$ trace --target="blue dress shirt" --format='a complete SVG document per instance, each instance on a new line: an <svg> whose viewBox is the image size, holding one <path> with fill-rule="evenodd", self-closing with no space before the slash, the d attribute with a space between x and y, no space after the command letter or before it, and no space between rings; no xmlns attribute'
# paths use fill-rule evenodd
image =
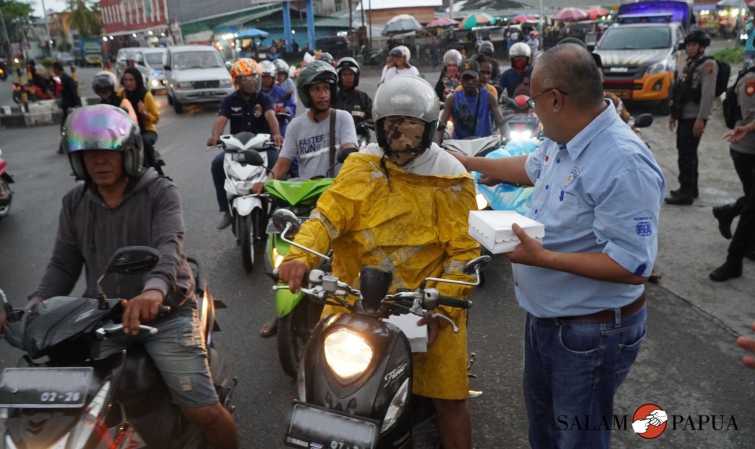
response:
<svg viewBox="0 0 755 449"><path fill-rule="evenodd" d="M662 172L650 150L631 128L622 121L610 101L605 110L565 145L546 139L537 151L529 156L526 163L526 171L534 186L528 216L545 224L544 247L552 251L572 253L604 253L630 273L645 277L650 275L657 255L659 217L665 182ZM644 286L602 281L550 269L513 264L516 296L521 307L533 315L541 318L579 316L624 306L636 300L644 291Z"/></svg>

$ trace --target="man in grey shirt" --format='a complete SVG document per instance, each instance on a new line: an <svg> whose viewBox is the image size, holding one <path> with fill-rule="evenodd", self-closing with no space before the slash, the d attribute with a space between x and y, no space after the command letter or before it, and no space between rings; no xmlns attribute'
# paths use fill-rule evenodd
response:
<svg viewBox="0 0 755 449"><path fill-rule="evenodd" d="M307 179L318 176L333 177L337 174L336 154L330 155L331 134L340 152L349 148L356 148L357 137L353 120L348 112L330 108L335 95L337 76L332 66L326 63L316 61L306 66L297 80L297 89L302 102L308 109L304 115L295 118L289 125L281 153L272 171L272 178L281 180L288 172L294 160L298 162L299 177Z"/></svg>
<svg viewBox="0 0 755 449"><path fill-rule="evenodd" d="M319 176L326 177L335 177L341 165L337 163L338 154L330 154L331 134L340 153L356 148L357 137L354 123L350 113L340 110L332 109L331 104L335 99L337 75L333 66L323 61L313 61L304 68L297 79L297 90L303 104L308 108L305 114L297 117L289 124L284 141L283 148L272 170L271 178L282 179L288 174L294 161L298 161L298 178L308 179ZM263 325L260 336L267 338L277 334L277 319ZM255 191L261 191L263 187L262 182L255 187Z"/></svg>

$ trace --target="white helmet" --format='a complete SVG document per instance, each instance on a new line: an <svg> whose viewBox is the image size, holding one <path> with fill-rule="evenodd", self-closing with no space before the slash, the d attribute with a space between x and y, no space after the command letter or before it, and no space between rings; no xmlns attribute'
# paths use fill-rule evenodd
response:
<svg viewBox="0 0 755 449"><path fill-rule="evenodd" d="M449 49L451 50L446 51L443 57L443 65L454 65L461 66L462 61L463 59L462 55L458 50L454 49Z"/></svg>
<svg viewBox="0 0 755 449"><path fill-rule="evenodd" d="M522 42L518 42L518 43L513 44L509 51L509 57L511 58L518 57L522 57L531 58L531 48L527 44Z"/></svg>
<svg viewBox="0 0 755 449"><path fill-rule="evenodd" d="M278 73L284 73L289 74L290 67L289 66L287 62L282 59L276 59L274 62L275 67Z"/></svg>
<svg viewBox="0 0 755 449"><path fill-rule="evenodd" d="M264 76L266 76L265 75L274 77L276 74L276 67L274 63L270 61L266 60L264 60L259 64L260 66L260 74Z"/></svg>

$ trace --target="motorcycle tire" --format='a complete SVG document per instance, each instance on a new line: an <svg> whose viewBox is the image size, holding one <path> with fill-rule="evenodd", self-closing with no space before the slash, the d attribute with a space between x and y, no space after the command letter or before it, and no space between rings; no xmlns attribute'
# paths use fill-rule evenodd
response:
<svg viewBox="0 0 755 449"><path fill-rule="evenodd" d="M0 205L0 220L9 215L11 207L13 197L13 193L8 185L4 179L0 179L0 191L8 195L7 201L4 205Z"/></svg>
<svg viewBox="0 0 755 449"><path fill-rule="evenodd" d="M304 297L292 312L285 316L278 318L277 331L277 343L279 360L284 373L293 379L297 379L297 373L300 360L306 349L306 346L312 331L318 322L322 311L322 306Z"/></svg>
<svg viewBox="0 0 755 449"><path fill-rule="evenodd" d="M238 217L237 239L241 248L242 263L246 272L249 273L253 270L255 259L255 254L253 232L253 224L251 216Z"/></svg>

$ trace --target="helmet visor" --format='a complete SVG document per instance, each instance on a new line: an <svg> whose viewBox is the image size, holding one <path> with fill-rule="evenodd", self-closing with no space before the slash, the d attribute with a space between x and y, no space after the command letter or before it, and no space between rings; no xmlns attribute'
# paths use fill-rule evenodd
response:
<svg viewBox="0 0 755 449"><path fill-rule="evenodd" d="M105 105L98 105L77 109L67 121L65 131L67 149L69 153L78 151L97 150L113 150L120 151L123 145L129 138L135 125L124 111L113 106Z"/></svg>

